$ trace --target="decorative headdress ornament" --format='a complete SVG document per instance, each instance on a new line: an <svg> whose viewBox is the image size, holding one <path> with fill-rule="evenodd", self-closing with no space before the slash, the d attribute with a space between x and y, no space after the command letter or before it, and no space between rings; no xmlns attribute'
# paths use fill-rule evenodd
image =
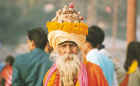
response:
<svg viewBox="0 0 140 86"><path fill-rule="evenodd" d="M60 43L64 42L65 41L73 41L79 45L80 47L82 43L83 44L86 38L86 36L88 33L88 27L83 21L84 18L81 15L80 17L80 12L77 12L74 8L74 6L72 2L69 6L65 5L64 8L60 9L56 12L56 17L51 20L53 21L47 22L47 26L49 34L48 33L48 38L50 45L54 48Z"/></svg>

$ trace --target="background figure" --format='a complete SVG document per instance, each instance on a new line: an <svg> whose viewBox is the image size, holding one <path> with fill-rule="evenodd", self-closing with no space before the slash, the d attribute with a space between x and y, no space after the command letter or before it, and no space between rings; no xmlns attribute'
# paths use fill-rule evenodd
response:
<svg viewBox="0 0 140 86"><path fill-rule="evenodd" d="M5 66L1 61L0 64L0 86L1 86L2 77L1 76L1 72L4 66Z"/></svg>
<svg viewBox="0 0 140 86"><path fill-rule="evenodd" d="M13 73L12 86L42 86L43 84L43 78L46 72L50 67L52 63L51 62L49 59L49 55L45 52L44 51L46 45L48 41L47 39L47 35L45 31L41 28L39 27L28 31L27 36L28 40L27 38L27 43L29 47L30 52L22 55L17 56L15 62L13 66Z"/></svg>
<svg viewBox="0 0 140 86"><path fill-rule="evenodd" d="M108 80L109 86L116 86L118 85L117 80L115 76L116 74L115 75L114 65L112 61L109 57L110 56L106 50L102 48L105 46L102 46L102 44L104 40L105 35L103 30L100 27L96 26L92 26L88 28L89 32L88 30L87 42L85 43L85 47L84 51L87 59L87 61L89 61L100 66L102 69L107 80Z"/></svg>
<svg viewBox="0 0 140 86"><path fill-rule="evenodd" d="M127 50L127 55L125 56L127 56L124 67L126 70L127 71L126 74L125 78L122 82L120 86L140 86L140 42L132 41L134 42L130 42L128 45Z"/></svg>
<svg viewBox="0 0 140 86"><path fill-rule="evenodd" d="M5 65L1 62L0 63L0 73Z"/></svg>
<svg viewBox="0 0 140 86"><path fill-rule="evenodd" d="M103 30L104 29L99 28L101 27L95 26L91 26L89 29L89 33L91 34L90 38L88 35L87 41L89 37L89 39L93 44L94 47L97 43L97 47L100 53L106 56L111 60L112 60L112 63L113 61L115 71L114 76L114 81L112 85L115 86L117 86L122 80L124 78L125 72L124 68L123 68L117 58L112 56L112 53L109 52L103 43L105 39L105 34ZM93 41L91 40L94 39ZM95 35L92 35L93 34Z"/></svg>
<svg viewBox="0 0 140 86"><path fill-rule="evenodd" d="M13 71L12 66L14 62L14 57L10 55L8 56L7 56L5 61L5 65L0 74L1 76L1 86L12 86L12 69Z"/></svg>

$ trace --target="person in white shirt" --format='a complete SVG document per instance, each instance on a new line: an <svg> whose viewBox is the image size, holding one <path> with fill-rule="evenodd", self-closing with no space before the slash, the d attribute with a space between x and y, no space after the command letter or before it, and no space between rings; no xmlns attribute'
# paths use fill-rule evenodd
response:
<svg viewBox="0 0 140 86"><path fill-rule="evenodd" d="M101 48L101 46L104 40L105 35L103 30L100 27L96 26L92 26L87 30L89 30L88 33L87 40L86 38L87 42L85 44L85 48L82 50L85 52L86 56L86 60L96 64L100 66L102 69L107 80L109 84L109 86L118 86L117 80L116 77L114 65L112 61L109 57L109 56L104 53L99 48Z"/></svg>

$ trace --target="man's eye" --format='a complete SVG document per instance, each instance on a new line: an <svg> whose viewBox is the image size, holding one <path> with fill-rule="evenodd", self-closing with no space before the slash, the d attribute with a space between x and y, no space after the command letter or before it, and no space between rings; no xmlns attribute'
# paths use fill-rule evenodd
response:
<svg viewBox="0 0 140 86"><path fill-rule="evenodd" d="M75 47L77 45L73 44L70 44L71 47Z"/></svg>
<svg viewBox="0 0 140 86"><path fill-rule="evenodd" d="M62 45L62 47L66 47L66 45Z"/></svg>
<svg viewBox="0 0 140 86"><path fill-rule="evenodd" d="M71 44L70 47L74 47L75 46Z"/></svg>

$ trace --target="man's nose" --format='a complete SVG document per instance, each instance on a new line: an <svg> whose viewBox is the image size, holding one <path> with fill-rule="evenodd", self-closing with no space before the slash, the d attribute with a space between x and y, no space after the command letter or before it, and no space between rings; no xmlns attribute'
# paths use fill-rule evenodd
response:
<svg viewBox="0 0 140 86"><path fill-rule="evenodd" d="M66 49L66 53L69 54L73 51L72 50L70 46L67 46Z"/></svg>

